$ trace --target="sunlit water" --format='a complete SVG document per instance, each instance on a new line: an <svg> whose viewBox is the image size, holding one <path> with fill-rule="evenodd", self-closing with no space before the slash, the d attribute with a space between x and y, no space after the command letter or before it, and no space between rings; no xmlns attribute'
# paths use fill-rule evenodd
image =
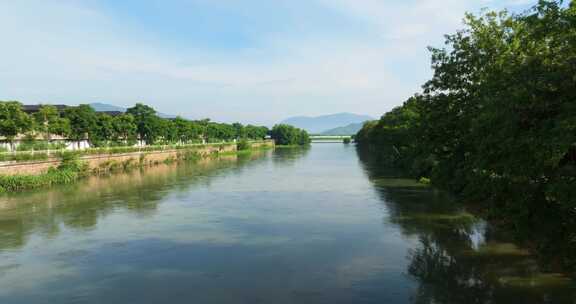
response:
<svg viewBox="0 0 576 304"><path fill-rule="evenodd" d="M562 275L541 273L535 260L524 250L505 240L501 234L464 211L446 195L407 180L392 178L373 160L358 155L354 147L340 144L315 144L309 149L280 149L250 156L230 157L177 166L162 166L130 173L90 179L75 185L10 196L0 197L0 303L382 303L574 303L574 284Z"/></svg>

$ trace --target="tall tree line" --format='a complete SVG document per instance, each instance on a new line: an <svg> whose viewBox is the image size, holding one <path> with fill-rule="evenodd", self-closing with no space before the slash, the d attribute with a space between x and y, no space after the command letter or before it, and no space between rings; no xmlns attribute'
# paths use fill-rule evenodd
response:
<svg viewBox="0 0 576 304"><path fill-rule="evenodd" d="M29 115L22 110L22 105L16 101L0 101L0 136L9 142L13 142L18 136L27 135L33 138L40 138L48 141L57 136L79 142L86 140L93 146L133 145L139 141L144 144L215 142L239 139L263 139L269 134L268 127L249 125L243 125L239 123L229 124L212 122L208 119L202 120L187 120L183 118L167 119L160 118L152 107L139 103L122 114L113 116L101 112L97 112L91 107L85 104L73 107L67 107L61 113L56 107L49 105L42 105L37 112Z"/></svg>
<svg viewBox="0 0 576 304"><path fill-rule="evenodd" d="M521 236L531 240L540 252L548 252L557 257L565 267L576 268L576 3L572 1L568 4L557 1L540 1L529 12L512 15L506 12L485 12L478 16L466 15L464 29L446 37L445 48L431 48L433 76L423 87L423 91L408 100L402 105L383 115L380 120L367 123L356 137L360 149L369 149L389 164L401 167L416 177L430 177L433 184L457 194L462 200L480 205L489 215L507 224Z"/></svg>

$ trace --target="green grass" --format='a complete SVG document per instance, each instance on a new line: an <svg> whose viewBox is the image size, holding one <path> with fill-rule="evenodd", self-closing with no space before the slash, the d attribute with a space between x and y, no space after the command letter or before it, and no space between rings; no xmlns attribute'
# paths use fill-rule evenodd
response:
<svg viewBox="0 0 576 304"><path fill-rule="evenodd" d="M374 179L373 182L376 186L394 188L398 187L401 188L405 187L410 188L424 188L429 186L429 184L422 181L418 181L413 179L403 178L382 178L378 179Z"/></svg>
<svg viewBox="0 0 576 304"><path fill-rule="evenodd" d="M468 222L473 222L477 220L477 218L471 214L464 212L459 213L451 214L439 214L429 213L415 214L407 216L401 216L393 218L396 221L440 221L461 222L459 221Z"/></svg>
<svg viewBox="0 0 576 304"><path fill-rule="evenodd" d="M0 176L0 192L15 192L42 187L58 184L68 183L76 180L78 177L78 173L68 170L52 170L47 173L39 175L24 175L4 176Z"/></svg>
<svg viewBox="0 0 576 304"><path fill-rule="evenodd" d="M0 161L24 161L45 160L49 158L49 157L48 153L44 152L19 152L15 153L4 153L0 154Z"/></svg>
<svg viewBox="0 0 576 304"><path fill-rule="evenodd" d="M59 184L68 184L76 181L87 174L87 166L85 163L79 162L75 156L67 155L62 159L62 163L56 168L51 168L45 173L38 175L0 175L0 192L15 192L54 185Z"/></svg>
<svg viewBox="0 0 576 304"><path fill-rule="evenodd" d="M253 147L251 145L248 141L244 140L242 140L237 143L237 149L238 151L249 150Z"/></svg>
<svg viewBox="0 0 576 304"><path fill-rule="evenodd" d="M255 149L249 147L252 141L245 141L247 142L234 143L230 142L222 143L195 144L179 145L172 144L170 145L157 145L141 147L130 147L122 146L112 147L92 148L81 150L72 151L80 156L114 154L121 154L141 152L153 152L175 150L187 150L200 149L209 146L217 146L221 148L237 144L238 150L249 149ZM25 151L19 151L11 153L0 152L0 161L27 161L46 160L52 157L59 157L65 153L70 153L70 151L61 150L59 151L37 151L33 152Z"/></svg>
<svg viewBox="0 0 576 304"><path fill-rule="evenodd" d="M574 286L574 282L569 278L563 274L553 273L540 273L529 276L524 277L516 276L506 276L500 277L498 281L500 284L514 287L519 288L525 288L532 289L535 287L547 287L570 286Z"/></svg>
<svg viewBox="0 0 576 304"><path fill-rule="evenodd" d="M153 163L146 162L146 154L141 154L139 159L132 158L122 162L111 160L103 163L96 168L88 171L87 164L79 161L79 156L86 155L86 150L82 151L63 151L57 154L62 161L61 165L56 168L51 168L45 173L38 175L0 175L0 193L5 192L17 192L55 185L72 183L90 174L99 174L113 172L126 171L136 167L156 164L161 162ZM170 157L162 162L168 164L184 161L196 161L202 157L197 150L204 146L219 145L221 148L230 144L210 144L208 145L197 145L191 146L187 149L179 148L176 157ZM239 151L231 151L223 152L215 151L211 156L215 157L229 155L233 155L250 154L254 151L271 149L272 147L266 146L262 146ZM124 147L119 147L114 149L107 149L108 151L113 150L117 153L126 153L133 150L119 149ZM136 150L148 152L164 150L150 149L142 149ZM48 158L47 154L43 154L44 158ZM15 155L25 155L20 152Z"/></svg>

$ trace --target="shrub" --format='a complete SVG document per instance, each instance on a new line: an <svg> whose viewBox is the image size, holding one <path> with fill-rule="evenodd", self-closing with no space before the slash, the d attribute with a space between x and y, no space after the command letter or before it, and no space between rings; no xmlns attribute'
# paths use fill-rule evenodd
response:
<svg viewBox="0 0 576 304"><path fill-rule="evenodd" d="M243 139L237 143L237 150L240 151L249 150L251 147L250 143L247 140Z"/></svg>
<svg viewBox="0 0 576 304"><path fill-rule="evenodd" d="M304 130L294 127L290 125L282 124L278 124L280 125L275 125L271 131L271 136L275 141L279 145L308 145L310 142L309 134Z"/></svg>

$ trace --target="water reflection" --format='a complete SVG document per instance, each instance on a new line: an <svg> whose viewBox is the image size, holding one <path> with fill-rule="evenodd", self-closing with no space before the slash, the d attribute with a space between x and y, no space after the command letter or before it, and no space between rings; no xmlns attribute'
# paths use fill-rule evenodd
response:
<svg viewBox="0 0 576 304"><path fill-rule="evenodd" d="M273 156L273 160L275 165L280 168L284 167L288 167L294 164L295 162L304 157L308 154L311 148L310 146L305 146L303 147L278 147L275 152Z"/></svg>
<svg viewBox="0 0 576 304"><path fill-rule="evenodd" d="M99 220L123 209L135 216L143 218L150 217L156 213L159 203L169 194L186 193L191 187L204 187L209 185L212 177L222 174L221 170L226 170L228 174L240 174L244 168L258 163L268 151L254 151L253 153L236 156L224 156L180 164L163 165L141 169L135 169L130 172L90 178L76 184L59 187L9 195L0 196L0 250L14 249L24 246L29 236L35 234L47 237L55 237L62 229L83 230L90 230L97 226Z"/></svg>
<svg viewBox="0 0 576 304"><path fill-rule="evenodd" d="M570 282L556 275L542 274L532 256L509 241L506 235L466 212L444 194L399 177L366 155L358 155L354 147L337 144L318 144L309 149L284 149L177 166L161 166L141 171L87 180L80 184L0 198L0 303L20 304L55 303L285 303L520 303L570 303Z"/></svg>
<svg viewBox="0 0 576 304"><path fill-rule="evenodd" d="M534 256L514 244L511 237L505 233L466 212L461 206L447 195L409 180L402 179L400 174L381 165L377 155L358 148L357 152L366 173L389 213L388 220L398 225L406 236L418 237L419 245L411 249L408 256L410 261L406 272L418 283L418 289L412 303L574 303L576 295L574 282L562 274L542 272Z"/></svg>

